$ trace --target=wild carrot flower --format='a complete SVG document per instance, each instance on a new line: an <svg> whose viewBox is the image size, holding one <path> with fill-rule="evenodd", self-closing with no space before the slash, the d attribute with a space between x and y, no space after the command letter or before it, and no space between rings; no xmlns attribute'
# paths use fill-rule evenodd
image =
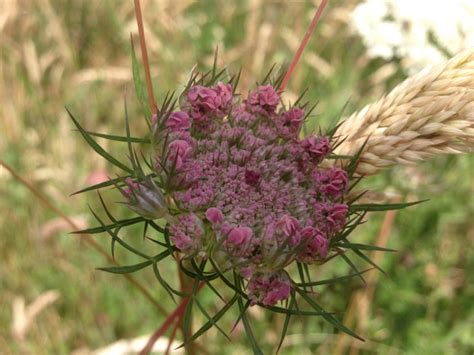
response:
<svg viewBox="0 0 474 355"><path fill-rule="evenodd" d="M92 144L93 148L127 173L127 177L112 180L124 196L126 205L141 217L117 221L106 211L114 224L107 225L101 221L101 227L93 229L108 232L112 237L112 249L116 243L147 260L135 265L102 269L116 273L128 273L152 265L177 252L180 270L195 279L195 285L205 280L208 284L218 277L236 292L226 308L237 302L243 314L248 306L258 305L288 314L321 314L340 330L357 337L311 299L308 291L317 283L311 281L308 265L324 263L336 256L352 250L366 260L363 250L370 250L371 246L348 242L349 234L362 220L366 211L406 207L411 204L381 205L357 205L345 195L359 178L354 176L359 157L338 156L333 151L337 143L334 133L302 135L303 122L309 113L306 103L285 107L274 85L261 85L243 97L236 93L232 80L228 83L220 82L213 76L210 81L192 79L178 100L165 99L162 107L151 117L149 138L133 140L150 143L151 156L144 169L135 152L127 129L127 138L132 167L128 167L117 159L109 156ZM130 246L116 235L123 226L145 222L145 233L149 226L163 236L162 240L150 238L166 249L152 257ZM294 309L297 295L304 299L314 311ZM180 295L159 274L159 270L154 267L157 278L167 291ZM92 143L91 138L71 116L82 134ZM352 268L354 263L344 254L344 259ZM361 272L356 273L336 280L359 276ZM331 159L336 159L337 164L326 164ZM212 265L212 271L206 271L206 265ZM194 297L199 287L193 287ZM325 280L323 284L337 281Z"/></svg>
<svg viewBox="0 0 474 355"><path fill-rule="evenodd" d="M302 107L279 108L280 98L273 85L261 85L241 101L234 93L232 85L219 82L212 86L192 85L183 93L179 109L161 114L154 122L163 128L154 130L156 137L154 163L155 173L167 188L165 192L174 208L175 217L168 220L171 243L188 258L199 257L212 258L223 271L234 270L248 281L247 292L252 304L272 305L289 297L292 283L284 269L295 260L309 264L322 261L327 257L331 240L346 224L348 207L343 199L348 183L347 171L339 168L324 169L318 165L331 153L330 137L313 135L305 138L299 138L306 113ZM134 207L135 211L147 218L153 215L146 210L147 214Z"/></svg>

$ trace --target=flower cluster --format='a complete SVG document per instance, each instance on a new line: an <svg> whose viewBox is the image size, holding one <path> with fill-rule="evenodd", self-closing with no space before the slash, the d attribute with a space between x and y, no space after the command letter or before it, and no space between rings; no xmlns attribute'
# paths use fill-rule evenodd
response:
<svg viewBox="0 0 474 355"><path fill-rule="evenodd" d="M284 269L294 261L310 264L324 261L330 252L331 240L345 228L349 206L343 201L349 178L346 171L337 167L323 168L319 165L331 152L331 139L326 136L311 135L303 139L300 135L306 113L301 107L280 108L280 97L272 85L264 85L249 93L246 99L239 100L231 85L220 82L210 87L194 85L181 95L180 110L169 112L154 120L152 130L156 135L155 173L164 181L165 193L169 199L168 208L156 202L157 216L164 216L172 206L174 216L168 219L171 243L187 257L211 258L223 272L233 270L247 280L246 292L252 304L272 305L289 297L293 283Z"/></svg>

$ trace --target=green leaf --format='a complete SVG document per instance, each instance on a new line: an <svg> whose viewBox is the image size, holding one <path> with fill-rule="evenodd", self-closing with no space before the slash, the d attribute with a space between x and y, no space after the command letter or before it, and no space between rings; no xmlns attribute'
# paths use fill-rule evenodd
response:
<svg viewBox="0 0 474 355"><path fill-rule="evenodd" d="M299 262L295 262L297 263L297 268L301 282L302 283L304 284L305 282L305 276L304 271L302 265L303 264Z"/></svg>
<svg viewBox="0 0 474 355"><path fill-rule="evenodd" d="M150 257L131 246L120 238L118 237L117 233L110 228L107 228L106 230L108 234L112 237L112 239L119 243L121 246L133 253L146 259L149 259ZM105 225L96 213L90 208L91 212L100 224L105 228L107 227ZM116 228L117 231L121 228Z"/></svg>
<svg viewBox="0 0 474 355"><path fill-rule="evenodd" d="M135 218L120 220L112 224L107 225L103 225L86 229L72 232L74 234L95 234L105 232L113 228L127 226L135 224L146 221L143 217L135 217Z"/></svg>
<svg viewBox="0 0 474 355"><path fill-rule="evenodd" d="M339 247L355 250L365 250L374 251L393 252L397 252L397 250L370 245L355 243L346 242L344 243L338 243L334 244L334 246Z"/></svg>
<svg viewBox="0 0 474 355"><path fill-rule="evenodd" d="M339 254L343 259L355 272L355 274L359 276L359 277L366 286L366 282L365 279L361 276L362 274L357 268L353 262L351 261L349 257L342 252L342 253Z"/></svg>
<svg viewBox="0 0 474 355"><path fill-rule="evenodd" d="M316 310L322 312L322 317L335 326L336 328L345 333L362 341L366 341L359 336L351 330L345 326L336 318L331 314L327 312L315 301L308 296L302 289L296 288L296 290L307 303Z"/></svg>
<svg viewBox="0 0 474 355"><path fill-rule="evenodd" d="M276 63L274 63L270 68L269 70L265 76L261 81L260 85L264 85L269 83L270 77L271 76L273 71L274 71L276 67Z"/></svg>
<svg viewBox="0 0 474 355"><path fill-rule="evenodd" d="M219 275L220 279L229 287L241 296L245 298L247 298L247 296L243 291L242 293L241 289L236 287L233 283L229 281L229 279L225 277L213 260L212 258L208 258L211 263L214 269Z"/></svg>
<svg viewBox="0 0 474 355"><path fill-rule="evenodd" d="M153 264L153 260L147 260L143 262L140 262L142 263L126 266L118 266L106 267L96 268L99 270L109 272L109 273L122 274L132 273L142 269L152 264Z"/></svg>
<svg viewBox="0 0 474 355"><path fill-rule="evenodd" d="M132 164L133 170L137 171L139 166L138 163L138 159L135 159L135 155L132 147L132 143L130 139L130 129L128 115L128 111L127 102L125 98L124 99L124 103L125 121L125 125L127 141L127 145L129 153L129 158Z"/></svg>
<svg viewBox="0 0 474 355"><path fill-rule="evenodd" d="M357 217L355 221L351 224L346 226L346 228L342 233L338 235L334 238L334 242L337 242L343 239L344 239L351 234L353 230L358 226L363 223L362 221L366 214L366 212L364 212L358 217Z"/></svg>
<svg viewBox="0 0 474 355"><path fill-rule="evenodd" d="M225 306L210 319L197 331L188 339L189 340L178 347L179 348L180 348L189 343L197 339L214 325L218 324L217 323L222 317L234 304L237 300L239 296L236 294L234 294L233 298L226 303Z"/></svg>
<svg viewBox="0 0 474 355"><path fill-rule="evenodd" d="M146 118L151 118L151 112L148 103L147 97L146 88L140 74L140 66L137 59L134 47L133 39L131 35L132 63L132 69L133 79L135 87L135 91L141 107L142 111Z"/></svg>
<svg viewBox="0 0 474 355"><path fill-rule="evenodd" d="M188 300L185 310L182 322L183 322L183 334L184 342L186 343L190 340L187 340L191 337L190 332L192 324L192 312L194 300L194 297L195 296L191 295Z"/></svg>
<svg viewBox="0 0 474 355"><path fill-rule="evenodd" d="M247 337L252 347L253 353L259 355L263 355L262 351L259 347L256 341L255 337L251 328L250 323L245 313L249 306L249 301L244 307L241 297L238 297L238 305L241 313L240 316L242 320Z"/></svg>
<svg viewBox="0 0 474 355"><path fill-rule="evenodd" d="M165 290L169 295L173 302L176 303L176 301L174 297L173 292L174 291L168 283L164 280L159 271L157 264L157 262L153 262L153 271L158 281Z"/></svg>
<svg viewBox="0 0 474 355"><path fill-rule="evenodd" d="M351 249L355 254L373 266L385 275L387 275L385 271L374 262L367 256L359 250L357 249ZM344 241L347 243L348 243L346 240Z"/></svg>
<svg viewBox="0 0 474 355"><path fill-rule="evenodd" d="M109 140L113 141L124 142L128 142L128 139L129 140L134 143L138 143L149 144L151 143L151 140L147 138L131 137L128 138L124 136L107 134L88 131L86 131L89 135Z"/></svg>
<svg viewBox="0 0 474 355"><path fill-rule="evenodd" d="M97 190L102 188L107 187L114 185L114 186L123 181L127 178L132 177L132 175L128 175L123 177L119 177L115 179L111 179L107 181L96 184L77 191L71 194L71 196L93 190Z"/></svg>
<svg viewBox="0 0 474 355"><path fill-rule="evenodd" d="M230 342L231 340L227 334L223 331L221 327L217 325L216 321L212 318L211 318L205 309L201 304L197 298L195 300L196 305L197 305L201 312L208 320L211 324L211 325L216 327L220 333L224 335Z"/></svg>
<svg viewBox="0 0 474 355"><path fill-rule="evenodd" d="M291 314L287 312L281 334L279 343L277 348L276 353L278 353L283 343L284 339L286 335L290 320L291 316ZM294 293L294 291L293 290L291 294L290 303L288 309L291 310L292 310L296 301Z"/></svg>
<svg viewBox="0 0 474 355"><path fill-rule="evenodd" d="M210 281L220 276L216 273L212 273L211 275L213 276L206 276L203 270L201 270L196 274L199 280L204 281L211 290L225 303L226 301L213 285L212 285ZM193 266L196 270L200 270L196 263L194 259L190 259Z"/></svg>
<svg viewBox="0 0 474 355"><path fill-rule="evenodd" d="M90 147L105 159L114 165L131 174L134 174L133 170L115 158L106 151L98 144L95 141L80 125L69 110L66 107L66 110L75 125Z"/></svg>
<svg viewBox="0 0 474 355"><path fill-rule="evenodd" d="M113 258L115 259L115 247L116 239L116 235L118 239L118 234L120 230L121 227L117 227L112 235L111 242L111 253ZM116 223L116 220L107 207L99 191L97 191L102 206L108 217L112 222Z"/></svg>
<svg viewBox="0 0 474 355"><path fill-rule="evenodd" d="M359 272L339 277L317 281L305 283L298 283L295 285L304 287L311 286L317 286L331 284L337 283L343 281L357 277L369 271L374 269L375 268L370 268Z"/></svg>
<svg viewBox="0 0 474 355"><path fill-rule="evenodd" d="M426 200L422 200L413 202L406 203L384 204L355 204L350 206L350 210L353 211L385 211L401 209L428 201L427 198Z"/></svg>
<svg viewBox="0 0 474 355"><path fill-rule="evenodd" d="M296 316L321 316L323 312L307 311L297 309L293 310L292 310L285 308L273 306L268 306L258 305L261 307L272 311L276 313L286 314L290 314Z"/></svg>
<svg viewBox="0 0 474 355"><path fill-rule="evenodd" d="M357 152L353 157L346 170L350 179L351 178L354 174L359 162L359 159L369 139L370 138L367 138Z"/></svg>

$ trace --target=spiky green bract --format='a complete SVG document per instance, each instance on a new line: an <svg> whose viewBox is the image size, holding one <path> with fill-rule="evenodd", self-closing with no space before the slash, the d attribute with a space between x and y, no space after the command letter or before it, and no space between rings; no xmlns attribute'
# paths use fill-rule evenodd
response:
<svg viewBox="0 0 474 355"><path fill-rule="evenodd" d="M133 74L137 97L152 129L148 137L136 137L131 133L125 104L125 136L91 132L83 128L75 117L68 111L72 121L87 143L100 155L123 173L119 177L79 190L78 193L113 187L123 195L131 198L140 191L140 184L148 181L165 196L167 212L165 218L154 220L141 216L119 219L112 214L101 195L99 194L106 220L97 213L92 212L99 225L75 232L92 234L107 233L111 240L111 252L115 257L115 248L120 247L133 254L141 260L131 265L100 267L102 271L120 274L136 272L150 267L157 280L173 300L177 297L184 297L188 299L182 318L184 332L183 345L193 342L213 326L227 339L230 329L223 329L218 322L232 309L239 314L236 322L242 322L251 348L255 354L262 354L262 344L258 344L259 334L254 334L252 327L252 317L247 310L256 302L249 298L245 288L246 282L237 271L212 258L213 250L221 246L217 243L210 246L209 253L182 254L170 237L170 224L180 212L170 195L170 181L156 172L156 161L151 157L147 158L140 148L151 149L166 147L168 137L160 133L165 129L167 120L183 99L183 94L168 93L159 106L156 116L152 118L146 104L145 86L140 77L136 56L132 51ZM327 257L313 264L297 261L294 269L285 266L284 272L291 280L292 289L288 298L279 304L267 305L257 302L256 306L285 317L277 350L280 349L290 326L292 316L318 316L330 323L338 330L361 340L360 336L344 326L336 316L337 312L325 309L316 295L324 292L324 287L358 278L364 282L363 275L374 268L381 270L365 253L373 251L391 252L391 249L368 245L350 241L351 234L364 220L366 213L399 209L414 205L420 202L389 204L357 204L361 194L349 201L344 201L348 206L347 221L342 229L331 238L329 247L331 251ZM196 85L208 87L222 81L236 89L240 74L228 77L225 69L219 71L215 64L211 71L203 74L193 71L183 93ZM363 179L355 173L362 147L354 156L327 155L335 164L345 167L349 180L348 190L352 189ZM342 259L352 271L347 275L337 275L328 279L318 280L318 264L327 263L336 258ZM163 262L169 263L173 258L177 260L179 269L191 281L186 290L178 290L174 280L161 270ZM97 138L127 144L129 160L127 164L102 148L94 139ZM223 304L216 313L208 311L199 291L203 287ZM130 227L136 230L137 226L143 227L143 247L134 247L128 242ZM284 72L272 79L273 67L260 83L278 85L283 78ZM303 101L303 94L292 107L303 108L307 117L314 107ZM175 170L177 161L170 164L158 163L163 172L170 175ZM369 264L371 268L360 271L352 259L354 256ZM334 137L337 126L326 133L336 147L344 137ZM191 327L195 313L202 314L203 324ZM153 255L149 255L149 241L159 250ZM211 227L202 225L203 232L208 233ZM282 243L279 248L286 248L288 243ZM192 327L198 330L191 334ZM162 156L167 155L163 149Z"/></svg>

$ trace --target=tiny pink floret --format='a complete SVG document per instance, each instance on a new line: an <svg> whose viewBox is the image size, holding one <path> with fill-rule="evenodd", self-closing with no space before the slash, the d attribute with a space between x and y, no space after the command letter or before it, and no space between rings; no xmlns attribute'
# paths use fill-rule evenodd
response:
<svg viewBox="0 0 474 355"><path fill-rule="evenodd" d="M224 220L224 216L221 210L217 208L213 207L206 210L206 217L208 221L209 221L214 225L221 225Z"/></svg>

